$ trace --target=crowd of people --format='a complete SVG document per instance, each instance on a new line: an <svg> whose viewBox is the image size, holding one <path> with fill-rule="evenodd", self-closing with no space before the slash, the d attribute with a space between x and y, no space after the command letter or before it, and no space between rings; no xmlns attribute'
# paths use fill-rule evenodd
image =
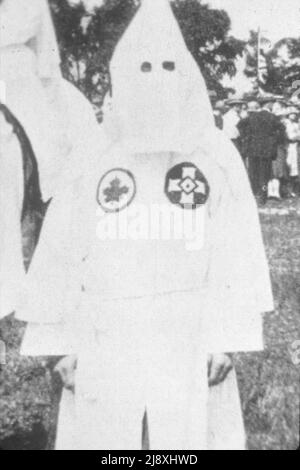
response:
<svg viewBox="0 0 300 470"><path fill-rule="evenodd" d="M225 102L216 102L214 108L216 125L225 132L239 150L247 169L253 191L259 203L265 204L269 198L277 200L296 197L300 195L300 109L294 104L285 100L277 100L267 97L255 97L247 100L239 99L232 99Z"/></svg>

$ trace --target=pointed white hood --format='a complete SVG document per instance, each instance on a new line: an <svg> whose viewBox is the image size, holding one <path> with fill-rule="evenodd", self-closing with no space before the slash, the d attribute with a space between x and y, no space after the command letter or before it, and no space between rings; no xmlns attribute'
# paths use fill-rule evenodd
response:
<svg viewBox="0 0 300 470"><path fill-rule="evenodd" d="M188 50L168 0L143 0L142 5L116 48L111 64L112 89L114 122L118 129L119 138L126 146L135 151L193 151L199 143L199 137L209 129L214 129L214 119L205 83L198 66Z"/></svg>

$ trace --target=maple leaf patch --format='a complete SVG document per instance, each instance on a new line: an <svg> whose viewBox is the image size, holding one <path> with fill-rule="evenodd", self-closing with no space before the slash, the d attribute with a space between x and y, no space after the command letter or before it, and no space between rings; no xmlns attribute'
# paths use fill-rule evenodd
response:
<svg viewBox="0 0 300 470"><path fill-rule="evenodd" d="M114 202L119 202L122 197L126 194L128 194L129 190L128 186L122 186L121 180L117 177L111 181L110 186L111 187L105 188L103 192L105 196L105 200L107 203Z"/></svg>
<svg viewBox="0 0 300 470"><path fill-rule="evenodd" d="M101 179L97 191L97 201L105 212L118 212L131 204L136 194L136 185L134 177L128 170L120 169L114 169L107 172Z"/></svg>

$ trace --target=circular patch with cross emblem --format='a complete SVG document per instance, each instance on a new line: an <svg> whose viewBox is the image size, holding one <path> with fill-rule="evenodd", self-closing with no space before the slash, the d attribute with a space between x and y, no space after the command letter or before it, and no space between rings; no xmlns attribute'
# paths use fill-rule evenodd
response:
<svg viewBox="0 0 300 470"><path fill-rule="evenodd" d="M130 205L134 198L136 193L136 185L134 177L130 171L117 168L109 171L102 177L99 183L97 191L97 200L99 204L105 212L118 212Z"/></svg>
<svg viewBox="0 0 300 470"><path fill-rule="evenodd" d="M207 201L209 196L210 190L207 180L201 171L192 163L183 163L175 166L169 170L166 177L165 192L171 203L179 205L184 209L195 209L200 206L203 206Z"/></svg>

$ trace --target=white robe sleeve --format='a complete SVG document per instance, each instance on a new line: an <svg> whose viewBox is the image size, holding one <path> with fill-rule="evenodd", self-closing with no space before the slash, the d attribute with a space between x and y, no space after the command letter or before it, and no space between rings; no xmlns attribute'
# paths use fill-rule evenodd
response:
<svg viewBox="0 0 300 470"><path fill-rule="evenodd" d="M90 104L81 95L78 91L68 83L63 82L63 88L70 104L68 110L72 118L70 124L70 134L74 143L73 153L65 165L57 182L58 188L46 214L39 241L19 299L16 318L28 323L23 342L22 355L55 355L75 354L78 348L78 338L89 338L89 333L85 333L82 319L76 319L76 314L82 298L82 271L85 258L89 250L88 230L86 226L95 215L87 209L93 206L82 196L84 189L89 187L85 180L85 158L89 161L92 169L94 160L100 158L107 145L99 128ZM90 197L95 198L92 193Z"/></svg>
<svg viewBox="0 0 300 470"><path fill-rule="evenodd" d="M43 356L58 356L75 355L77 354L76 335L74 330L71 324L59 323L53 325L29 323L25 331L24 337L22 342L20 354L24 356L40 357Z"/></svg>
<svg viewBox="0 0 300 470"><path fill-rule="evenodd" d="M17 311L17 318L25 322L52 324L61 322L64 318L66 311L76 307L80 290L79 266L80 266L81 253L77 244L77 239L73 219L73 214L76 209L76 192L72 183L59 193L50 204L43 225L39 241L34 254L19 301L19 307Z"/></svg>
<svg viewBox="0 0 300 470"><path fill-rule="evenodd" d="M207 336L207 348L210 353L225 352L256 351L263 349L263 313L273 311L274 307L269 270L266 258L256 205L244 170L237 161L236 170L236 188L230 188L234 182L233 174L228 179L221 191L219 202L212 217L212 235L210 243L210 257L207 278L207 296L205 317Z"/></svg>
<svg viewBox="0 0 300 470"><path fill-rule="evenodd" d="M17 319L28 323L21 348L21 355L40 356L55 356L75 354L77 349L78 329L76 325L76 311L80 303L82 294L80 274L80 267L83 255L76 243L76 238L72 221L72 216L76 201L73 184L52 201L46 216L41 236L22 290L16 314ZM74 322L71 320L74 315Z"/></svg>

